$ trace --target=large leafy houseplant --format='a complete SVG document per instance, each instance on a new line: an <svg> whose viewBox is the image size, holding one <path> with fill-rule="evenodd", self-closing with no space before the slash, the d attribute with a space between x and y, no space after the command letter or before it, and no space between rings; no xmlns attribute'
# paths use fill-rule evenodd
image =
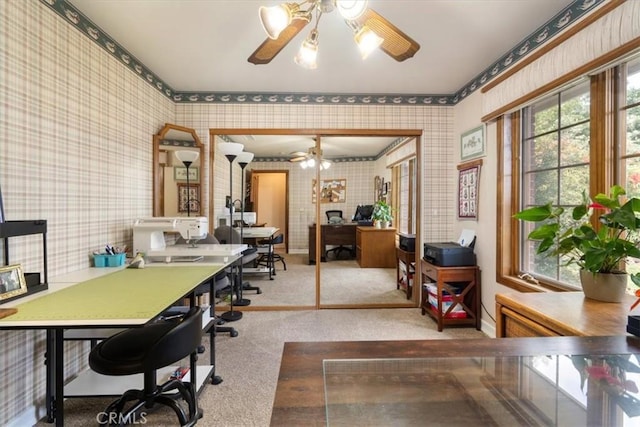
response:
<svg viewBox="0 0 640 427"><path fill-rule="evenodd" d="M372 219L376 221L383 222L391 222L392 218L392 210L391 206L387 204L384 200L380 200L375 203L374 208L372 214Z"/></svg>
<svg viewBox="0 0 640 427"><path fill-rule="evenodd" d="M613 185L609 195L600 193L590 200L586 192L583 192L583 203L573 208L570 214L561 207L555 207L550 203L525 209L514 215L515 219L540 223L528 236L529 240L540 242L536 253L560 257L566 266L573 264L590 273L618 273L623 271L622 265L629 258L640 258L640 199L636 198L625 199L626 191L618 185ZM634 284L640 287L640 273L630 275ZM598 228L594 228L592 220L593 215L597 217Z"/></svg>

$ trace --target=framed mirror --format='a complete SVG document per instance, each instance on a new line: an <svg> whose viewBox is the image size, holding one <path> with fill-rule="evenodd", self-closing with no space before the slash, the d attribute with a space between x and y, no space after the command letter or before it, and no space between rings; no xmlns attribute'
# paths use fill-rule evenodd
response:
<svg viewBox="0 0 640 427"><path fill-rule="evenodd" d="M165 124L158 134L154 135L153 152L153 217L198 216L204 215L204 204L202 198L202 181L204 161L204 147L196 133L193 129L171 124Z"/></svg>

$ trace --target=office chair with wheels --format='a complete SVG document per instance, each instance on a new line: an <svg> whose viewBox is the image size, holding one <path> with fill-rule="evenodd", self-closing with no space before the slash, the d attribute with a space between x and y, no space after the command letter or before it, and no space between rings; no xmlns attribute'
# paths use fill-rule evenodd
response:
<svg viewBox="0 0 640 427"><path fill-rule="evenodd" d="M144 386L142 390L134 389L128 390L105 409L104 424L109 424L116 419L118 424L130 422L135 419L136 413L144 408L151 408L157 404L165 405L173 409L177 416L181 426L194 425L202 415L198 407L195 384L177 379L170 379L161 385L157 385L157 370L168 366L179 361L187 356L191 356L191 368L195 367L196 348L200 345L202 334L202 311L200 307L192 307L182 318L158 321L139 328L128 329L100 342L89 353L89 366L97 373L110 376L121 376L143 373L144 377ZM173 397L165 394L176 389L180 397L187 403L188 415ZM130 402L134 402L128 409L124 409Z"/></svg>
<svg viewBox="0 0 640 427"><path fill-rule="evenodd" d="M338 225L344 223L343 214L342 210L326 210L326 214L329 225L330 224ZM348 252L350 258L354 253L353 249L343 245L338 246L333 248L326 251L326 257L328 258L329 253L333 252L337 260L342 252Z"/></svg>

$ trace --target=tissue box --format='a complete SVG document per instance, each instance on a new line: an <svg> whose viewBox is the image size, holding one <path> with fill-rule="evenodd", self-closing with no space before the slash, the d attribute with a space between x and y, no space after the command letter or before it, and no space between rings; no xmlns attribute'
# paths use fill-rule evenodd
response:
<svg viewBox="0 0 640 427"><path fill-rule="evenodd" d="M106 254L94 254L94 267L116 267L125 265L126 256L127 255L124 253L112 255Z"/></svg>

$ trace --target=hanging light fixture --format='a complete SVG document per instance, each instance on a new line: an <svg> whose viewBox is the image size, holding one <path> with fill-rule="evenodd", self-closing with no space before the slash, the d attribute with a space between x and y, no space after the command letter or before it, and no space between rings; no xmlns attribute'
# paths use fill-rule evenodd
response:
<svg viewBox="0 0 640 427"><path fill-rule="evenodd" d="M330 160L324 159L322 157L322 151L318 152L315 147L311 147L308 152L305 158L302 160L295 159L294 161L300 161L300 167L303 169L313 168L317 165L321 170L325 170L331 167L332 163Z"/></svg>
<svg viewBox="0 0 640 427"><path fill-rule="evenodd" d="M384 42L384 39L374 32L371 28L366 25L359 24L356 20L360 18L367 9L368 0L306 0L299 3L284 3L270 7L263 6L259 8L260 23L270 40L277 40L285 29L289 28L293 20L302 20L306 21L304 25L312 20L314 10L316 14L314 27L302 43L299 50L294 58L295 63L306 69L316 69L319 44L319 38L318 25L323 13L330 13L336 8L345 21L354 31L354 39L360 51L362 59L365 59Z"/></svg>

